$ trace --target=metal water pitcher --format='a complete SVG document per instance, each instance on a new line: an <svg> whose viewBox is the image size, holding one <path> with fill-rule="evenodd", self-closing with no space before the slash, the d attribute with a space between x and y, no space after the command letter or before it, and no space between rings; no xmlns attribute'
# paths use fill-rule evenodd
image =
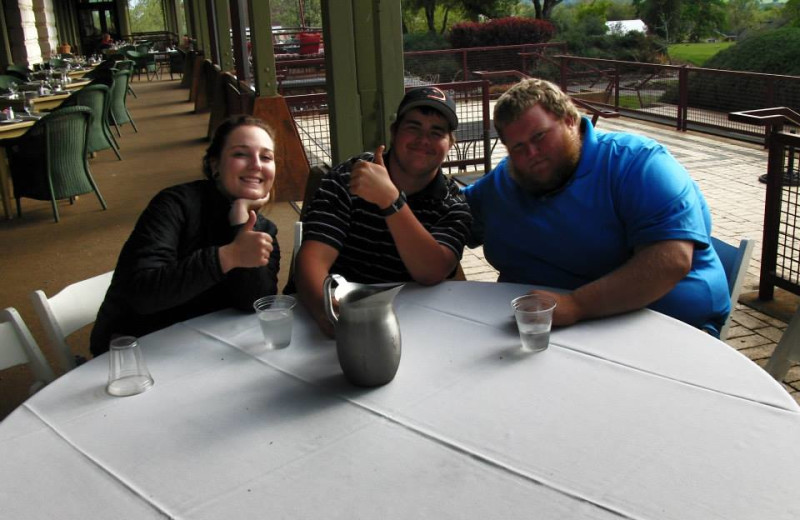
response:
<svg viewBox="0 0 800 520"><path fill-rule="evenodd" d="M393 307L394 298L405 284L362 284L347 282L342 276L334 274L327 277L324 282L323 289L326 313L335 327L337 354L343 373L350 382L359 386L371 387L385 384L393 379L398 369L401 355L401 337L399 323ZM338 315L334 307L334 297L338 302ZM334 290L333 281L338 284Z"/></svg>

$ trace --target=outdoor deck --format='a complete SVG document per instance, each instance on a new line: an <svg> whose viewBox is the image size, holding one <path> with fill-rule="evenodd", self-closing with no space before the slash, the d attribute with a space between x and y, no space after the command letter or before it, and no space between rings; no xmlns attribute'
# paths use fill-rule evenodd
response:
<svg viewBox="0 0 800 520"><path fill-rule="evenodd" d="M118 161L110 150L103 151L89 163L96 180L109 205L108 211L102 211L93 196L82 196L73 207L63 207L61 223L53 224L49 203L23 199L23 218L0 222L4 247L0 249L0 268L4 274L0 297L3 307L12 306L19 310L48 359L53 359L48 342L38 322L29 299L30 291L41 288L50 296L68 284L113 269L120 249L139 215L153 195L166 186L200 178L200 161L205 148L208 114L194 114L187 91L178 87L179 81L163 80L134 82L138 98L127 99L140 133L126 126L121 141L123 161ZM761 238L765 187L756 178L766 171L767 152L757 146L690 133L680 133L670 128L621 118L600 120L599 130L625 130L646 134L666 144L699 183L711 207L716 236L730 241L742 237ZM734 325L727 343L762 366L786 327L786 322L740 304L734 312ZM25 367L0 372L0 419L25 399L29 378ZM493 280L496 276L478 249L465 251L463 263L468 280ZM278 223L285 268L291 255L291 226L296 214L279 205L270 217ZM756 288L761 246L757 243L744 292L745 299ZM800 366L793 366L784 384L786 388L800 402ZM89 326L69 339L77 352L86 352ZM504 147L495 147L492 163L496 164L504 154ZM789 307L796 305L797 299L791 295L781 299Z"/></svg>

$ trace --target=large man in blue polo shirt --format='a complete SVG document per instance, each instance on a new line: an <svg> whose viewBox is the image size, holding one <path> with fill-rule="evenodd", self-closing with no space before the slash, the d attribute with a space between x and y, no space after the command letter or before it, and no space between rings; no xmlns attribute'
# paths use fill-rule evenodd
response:
<svg viewBox="0 0 800 520"><path fill-rule="evenodd" d="M659 311L717 335L731 308L726 279L720 260L710 244L711 216L697 184L661 144L643 137L624 133L599 133L555 84L540 80L524 80L507 91L494 106L494 123L509 155L491 172L464 191L474 217L472 247L483 244L487 260L500 272L499 281L533 284L572 290L554 295L557 301L553 324L568 325L582 320L611 315L645 307Z"/></svg>

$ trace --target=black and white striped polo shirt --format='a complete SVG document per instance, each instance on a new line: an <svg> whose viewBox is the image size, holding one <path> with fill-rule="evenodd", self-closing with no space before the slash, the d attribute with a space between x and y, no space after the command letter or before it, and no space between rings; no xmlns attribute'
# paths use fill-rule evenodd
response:
<svg viewBox="0 0 800 520"><path fill-rule="evenodd" d="M339 250L339 254L330 272L340 274L350 281L361 283L375 283L413 280L400 257L391 234L377 206L349 193L350 170L358 159L373 161L373 154L367 153L352 158L332 169L323 179L305 218L303 230L303 240L316 240ZM471 226L472 219L469 208L454 181L446 178L440 170L432 181L422 191L407 196L407 203L418 220L437 242L451 249L459 260ZM387 152L384 159L387 164L389 160Z"/></svg>

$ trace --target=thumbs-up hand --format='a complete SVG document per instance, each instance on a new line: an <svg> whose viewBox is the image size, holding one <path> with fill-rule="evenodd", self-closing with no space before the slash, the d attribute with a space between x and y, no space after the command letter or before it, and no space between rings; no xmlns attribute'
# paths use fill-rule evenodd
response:
<svg viewBox="0 0 800 520"><path fill-rule="evenodd" d="M228 215L229 223L232 225L237 225L241 224L247 220L249 216L248 214L251 210L257 212L270 200L270 195L268 192L265 197L257 199L250 199L242 198L234 200L232 204Z"/></svg>
<svg viewBox="0 0 800 520"><path fill-rule="evenodd" d="M350 181L350 192L355 195L382 208L388 207L399 197L399 190L393 183L385 166L383 158L384 145L380 145L375 152L374 163L360 160L352 167Z"/></svg>
<svg viewBox="0 0 800 520"><path fill-rule="evenodd" d="M255 211L249 210L248 219L239 231L233 241L229 244L219 248L219 257L223 272L227 272L231 269L238 267L250 268L263 266L267 264L273 249L272 237L267 233L255 231L254 227L257 219Z"/></svg>

